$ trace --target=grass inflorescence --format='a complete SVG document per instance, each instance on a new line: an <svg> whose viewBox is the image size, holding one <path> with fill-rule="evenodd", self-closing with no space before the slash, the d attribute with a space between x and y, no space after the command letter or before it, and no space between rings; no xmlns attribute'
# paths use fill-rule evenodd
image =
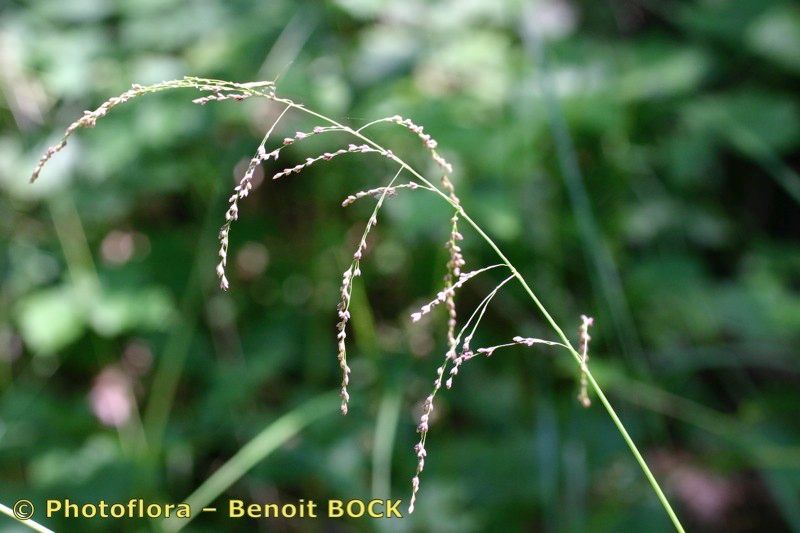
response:
<svg viewBox="0 0 800 533"><path fill-rule="evenodd" d="M589 365L589 327L593 325L594 318L581 316L577 349L534 292L529 284L484 230L466 212L449 176L453 171L452 165L437 151L438 143L424 128L411 120L397 115L379 119L355 129L277 94L273 82L240 83L193 77L146 86L134 85L119 96L111 98L70 125L61 140L41 157L31 176L31 182L35 181L48 161L66 146L67 141L78 129L92 127L115 107L143 95L173 89L193 89L203 94L192 101L200 106L222 101L239 101L255 97L264 98L284 107L282 111L271 125L253 155L243 176L230 195L224 221L219 232L219 260L216 271L222 290L228 290L227 264L230 230L239 216L239 204L251 193L255 168L268 161L278 162L283 148L321 134L336 133L350 137L339 149L307 157L304 162L284 168L273 175L273 179L285 178L343 155L376 155L387 159L397 168L387 183L349 195L342 203L344 207L362 198L375 198L376 203L341 281L336 330L337 357L342 376L340 392L341 413L347 415L350 397L348 389L351 371L347 361L347 338L353 282L362 275L362 266L368 252L367 237L378 222L378 216L386 200L405 190L429 192L440 198L451 211L450 226L446 243L448 257L441 289L435 297L410 316L414 323L443 304L447 314L446 349L441 363L436 370L431 391L425 399L417 428L419 439L414 448L417 464L413 477L409 513L414 511L427 456L426 443L436 396L444 388L450 389L463 366L477 356L491 357L498 349L516 346L547 346L565 350L576 361L579 386L578 401L585 407L591 406L590 391L598 398L627 445L677 530L683 531L681 524L647 464L591 372ZM516 336L509 342L493 346L472 348L473 339L494 297L512 281L517 281L557 336L556 340ZM383 123L395 124L416 135L439 171L438 179L429 179L390 150L377 143L365 133L370 127ZM461 287L474 277L495 269L505 271L504 278L491 289L459 327L456 297ZM464 271L466 263L460 244L463 239L462 226L469 226L497 255L499 263ZM321 122L311 130L294 134L270 145L272 135L281 119L289 112L303 113Z"/></svg>

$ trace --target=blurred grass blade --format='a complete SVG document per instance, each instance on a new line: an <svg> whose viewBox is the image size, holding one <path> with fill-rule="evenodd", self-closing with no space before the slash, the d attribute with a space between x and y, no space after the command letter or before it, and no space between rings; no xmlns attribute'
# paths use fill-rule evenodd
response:
<svg viewBox="0 0 800 533"><path fill-rule="evenodd" d="M191 494L185 500L192 510L191 517L183 519L172 516L161 524L164 531L179 531L184 527L208 505L256 465L314 421L338 409L338 392L324 394L311 399L273 422L246 444Z"/></svg>
<svg viewBox="0 0 800 533"><path fill-rule="evenodd" d="M213 229L216 223L217 207L220 203L219 185L215 185L198 237L198 244L180 306L180 322L174 326L167 340L152 383L150 397L144 412L144 426L151 458L158 456L179 382L193 341L199 318L197 313L201 303L203 283L211 278L205 272L212 273L216 235Z"/></svg>
<svg viewBox="0 0 800 533"><path fill-rule="evenodd" d="M558 531L560 502L561 498L559 483L560 474L559 470L560 466L559 458L560 446L560 439L557 416L553 403L551 392L549 388L537 400L535 434L533 438L535 445L536 462L539 475L539 488L542 510L543 530L549 532Z"/></svg>
<svg viewBox="0 0 800 533"><path fill-rule="evenodd" d="M293 16L286 25L272 46L258 72L257 78L275 80L283 76L296 59L313 33L318 23L318 15L307 9L300 8Z"/></svg>
<svg viewBox="0 0 800 533"><path fill-rule="evenodd" d="M720 112L720 133L725 136L731 145L743 154L750 158L762 167L768 175L776 181L794 201L800 204L800 175L786 164L782 160L770 147L767 143L763 141L751 130L737 122L734 118L727 114Z"/></svg>
<svg viewBox="0 0 800 533"><path fill-rule="evenodd" d="M562 110L553 86L547 57L542 40L530 23L523 23L520 32L527 51L533 57L538 73L538 79L541 95L556 148L559 163L580 236L595 271L592 282L598 285L610 315L621 350L635 368L643 375L647 370L643 362L641 345L618 270L611 252L600 230L593 211L573 142ZM524 5L522 21L535 20L535 4L529 3Z"/></svg>
<svg viewBox="0 0 800 533"><path fill-rule="evenodd" d="M694 401L662 390L650 384L625 378L621 372L610 371L606 376L608 387L618 396L631 403L697 427L707 432L718 436L728 441L743 453L750 457L752 463L760 467L774 469L784 469L797 471L800 467L800 447L774 444L749 425L730 415L723 414Z"/></svg>
<svg viewBox="0 0 800 533"><path fill-rule="evenodd" d="M776 504L780 510L782 515L793 531L800 531L800 511L797 504L798 485L800 485L796 472L784 470L761 470L761 474L767 487L773 496Z"/></svg>
<svg viewBox="0 0 800 533"><path fill-rule="evenodd" d="M53 531L46 527L30 519L25 520L18 518L13 510L0 502L0 513L4 514L33 530L43 533L54 533ZM2 528L4 532L7 528Z"/></svg>
<svg viewBox="0 0 800 533"><path fill-rule="evenodd" d="M375 429L374 442L372 458L372 499L389 498L391 489L391 462L402 404L401 388L397 385L389 386L384 394L379 409Z"/></svg>

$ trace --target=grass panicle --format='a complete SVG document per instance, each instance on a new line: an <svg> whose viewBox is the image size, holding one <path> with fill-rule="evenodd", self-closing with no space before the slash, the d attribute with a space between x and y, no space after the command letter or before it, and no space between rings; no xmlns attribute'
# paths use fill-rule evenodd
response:
<svg viewBox="0 0 800 533"><path fill-rule="evenodd" d="M676 529L683 532L681 523L641 454L591 372L588 363L589 329L593 324L593 318L582 316L576 348L524 278L488 234L469 216L457 195L450 177L454 167L437 151L438 143L421 126L399 115L379 119L355 129L277 94L273 82L240 83L192 77L146 86L134 85L119 96L109 99L93 111L89 111L68 127L62 139L42 155L31 176L32 183L37 179L48 161L66 146L68 138L80 128L92 127L115 107L143 95L173 89L194 89L204 94L192 101L200 105L229 101L239 101L259 97L283 106L283 110L269 128L250 161L244 175L232 192L219 235L219 261L216 270L222 288L227 290L230 285L226 272L230 230L239 215L239 203L250 195L255 169L260 165L278 160L282 149L319 134L338 134L347 137L339 149L308 157L299 164L276 171L273 180L300 173L311 166L324 163L342 155L378 154L396 166L396 173L386 184L350 195L341 203L344 207L362 198L372 197L377 200L348 267L342 275L336 330L337 357L342 376L340 394L342 414L347 414L350 397L348 390L351 372L347 360L347 338L353 282L359 277L367 249L367 237L378 221L378 215L386 200L402 189L417 190L433 194L443 201L451 214L446 247L448 254L442 288L432 300L411 316L414 323L443 303L447 313L446 352L436 371L432 390L424 400L417 428L419 439L414 448L417 464L413 477L409 513L414 511L420 487L420 479L428 456L425 445L430 428L436 395L445 387L449 389L464 365L478 355L489 357L503 347L543 345L563 349L575 360L580 377L579 401L583 406L590 407L589 390L594 392L628 447ZM510 282L516 280L558 338L554 340L517 336L507 343L474 349L471 344L494 297ZM366 129L379 124L395 124L417 136L442 175L440 188L404 160L365 134ZM497 268L505 269L507 275L490 290L458 330L457 292L470 278ZM501 262L464 273L465 260L461 248L461 226L467 226L495 252ZM301 113L323 122L308 132L298 132L272 147L267 146L279 122L289 112ZM408 174L408 183L394 184L402 174Z"/></svg>

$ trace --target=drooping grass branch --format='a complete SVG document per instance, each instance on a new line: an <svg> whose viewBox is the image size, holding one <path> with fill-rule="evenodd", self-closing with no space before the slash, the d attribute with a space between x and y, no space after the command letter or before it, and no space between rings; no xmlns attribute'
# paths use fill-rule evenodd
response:
<svg viewBox="0 0 800 533"><path fill-rule="evenodd" d="M367 253L367 235L377 222L377 216L386 199L406 189L432 193L441 199L452 213L449 235L446 245L448 256L442 289L434 300L412 316L415 321L441 303L445 304L448 316L447 329L447 348L443 363L437 368L433 390L425 400L418 428L420 439L414 447L418 462L412 482L412 494L409 511L413 512L427 453L425 447L435 395L441 390L445 373L450 368L445 386L450 388L461 367L477 355L491 356L497 349L518 345L528 346L545 345L566 350L576 362L580 385L579 400L586 407L590 406L589 389L594 392L628 447L676 529L683 532L680 522L650 469L589 368L588 361L589 328L593 319L583 316L579 334L579 352L526 280L489 235L466 212L449 177L453 167L437 151L437 142L418 125L409 119L397 115L377 120L355 129L293 101L277 95L273 82L239 83L189 77L149 86L136 85L118 97L112 98L71 125L60 142L45 152L30 179L36 179L49 159L64 147L69 136L81 127L92 127L113 108L138 96L170 89L190 88L201 91L204 95L192 101L201 105L221 101L237 101L261 96L285 107L270 127L252 158L243 178L234 188L220 233L219 263L216 268L221 287L227 291L230 285L226 272L230 229L239 216L239 202L246 198L252 189L252 176L257 166L270 160L278 161L283 147L297 143L317 134L328 133L343 134L351 138L337 150L306 158L304 162L277 172L272 179L279 179L300 173L312 165L321 164L345 154L369 154L381 156L396 165L397 172L387 185L351 194L342 204L346 206L360 198L375 197L377 201L353 256L353 261L343 275L338 313L337 336L339 366L342 372L341 410L344 415L348 412L350 371L346 357L347 325L350 317L349 304L353 281L360 276L362 264ZM512 280L516 280L552 329L559 340L545 340L518 336L510 343L472 350L470 344L495 295ZM382 123L399 125L417 136L441 172L441 188L404 160L365 134L366 129ZM508 275L494 287L472 313L457 335L456 291L471 277L498 267L506 268ZM500 260L499 264L462 273L465 262L459 243L464 238L459 227L463 221L494 251ZM280 119L290 111L302 113L321 121L313 130L285 138L278 147L268 152L267 144ZM411 176L410 183L394 185L403 172Z"/></svg>

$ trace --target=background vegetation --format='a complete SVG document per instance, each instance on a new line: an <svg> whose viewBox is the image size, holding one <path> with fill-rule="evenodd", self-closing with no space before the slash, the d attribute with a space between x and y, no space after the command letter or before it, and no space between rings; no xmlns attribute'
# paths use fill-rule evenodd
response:
<svg viewBox="0 0 800 533"><path fill-rule="evenodd" d="M195 106L189 91L150 96L116 110L95 129L79 133L32 187L26 180L38 156L76 116L129 86L192 74L244 81L278 78L279 92L356 125L397 112L424 124L456 167L455 183L467 208L500 242L562 323L577 325L580 312L595 315L592 364L687 526L698 531L800 530L800 359L800 176L800 9L788 0L621 1L339 0L325 2L39 0L4 2L0 23L0 499L68 497L77 501L182 500L252 437L306 400L338 387L334 331L338 283L371 206L339 207L345 195L385 180L387 167L379 158L341 160L280 182L265 181L243 205L242 219L232 233L232 291L224 294L215 287L215 242L228 193L278 110L258 101ZM604 412L578 406L575 366L565 353L517 349L468 364L436 413L418 510L410 519L369 525L377 529L668 531L667 518ZM333 396L328 410L238 481L224 495L254 501L381 497L408 498L413 471L416 416L444 347L444 314L412 327L408 313L438 290L444 271L448 213L432 198L410 192L388 202L354 295L353 400L349 417L340 418ZM548 334L540 319L515 286L499 295L479 336L482 346L522 334ZM376 133L396 151L423 157L408 133L385 128ZM207 531L255 525L202 515L190 527ZM467 264L486 264L491 252L466 231ZM80 528L137 530L146 524L86 521ZM259 528L326 529L321 522L272 522ZM314 125L298 117L283 120L277 138ZM292 147L285 157L299 162L328 143ZM463 311L483 293L479 282L463 293ZM76 529L77 523L41 520L56 529ZM363 529L364 522L338 522L335 529Z"/></svg>

